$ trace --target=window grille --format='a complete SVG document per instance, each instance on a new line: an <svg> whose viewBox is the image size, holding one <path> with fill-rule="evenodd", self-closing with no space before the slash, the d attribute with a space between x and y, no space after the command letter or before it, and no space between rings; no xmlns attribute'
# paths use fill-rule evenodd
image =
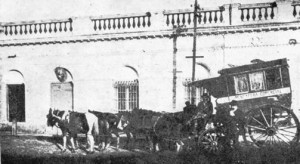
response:
<svg viewBox="0 0 300 164"><path fill-rule="evenodd" d="M122 111L131 111L135 108L139 108L139 84L138 80L133 80L135 81L117 81L114 85L114 87L116 91L117 96L116 103L118 105L116 105L119 112Z"/></svg>

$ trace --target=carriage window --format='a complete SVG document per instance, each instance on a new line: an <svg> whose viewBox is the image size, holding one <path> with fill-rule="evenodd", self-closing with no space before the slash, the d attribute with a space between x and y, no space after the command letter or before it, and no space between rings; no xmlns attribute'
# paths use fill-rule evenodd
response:
<svg viewBox="0 0 300 164"><path fill-rule="evenodd" d="M290 86L289 71L287 67L282 67L281 70L282 79L283 87L289 87Z"/></svg>
<svg viewBox="0 0 300 164"><path fill-rule="evenodd" d="M191 79L186 79L183 83L183 84L185 91L185 101L189 101L192 102L192 87L188 85L191 83ZM200 87L196 87L195 103L196 104L201 101L201 95L203 94L204 88L202 87L198 88Z"/></svg>
<svg viewBox="0 0 300 164"><path fill-rule="evenodd" d="M116 104L118 111L130 111L135 108L138 108L139 106L139 85L138 80L133 80L135 81L122 81L116 82L114 86L116 90L117 97L116 102Z"/></svg>
<svg viewBox="0 0 300 164"><path fill-rule="evenodd" d="M250 89L253 91L258 91L263 90L265 89L264 80L263 72L257 72L249 74L250 84Z"/></svg>
<svg viewBox="0 0 300 164"><path fill-rule="evenodd" d="M265 71L266 77L267 89L274 89L281 88L281 75L279 69L270 69L272 70L267 70Z"/></svg>
<svg viewBox="0 0 300 164"><path fill-rule="evenodd" d="M245 74L240 75L234 76L235 89L236 93L236 94L247 93L249 91L248 82L247 75Z"/></svg>

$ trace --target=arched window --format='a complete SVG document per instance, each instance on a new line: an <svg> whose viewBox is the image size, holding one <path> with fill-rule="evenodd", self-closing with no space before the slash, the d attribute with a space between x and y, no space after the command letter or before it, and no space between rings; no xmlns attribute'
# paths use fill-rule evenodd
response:
<svg viewBox="0 0 300 164"><path fill-rule="evenodd" d="M129 66L126 65L124 69L122 69L120 73L117 77L118 77L117 81L114 84L114 86L116 94L116 108L120 111L130 111L136 108L139 108L139 89L138 72L133 67Z"/></svg>
<svg viewBox="0 0 300 164"><path fill-rule="evenodd" d="M7 113L8 119L11 123L14 119L18 122L25 122L25 88L23 74L16 70L12 70L5 74L4 77L4 83L6 84L7 92L6 98L7 106Z"/></svg>

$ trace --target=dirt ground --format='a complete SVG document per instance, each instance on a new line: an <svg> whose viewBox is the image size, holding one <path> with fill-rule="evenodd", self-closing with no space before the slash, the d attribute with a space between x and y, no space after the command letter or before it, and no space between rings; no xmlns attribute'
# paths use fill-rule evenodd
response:
<svg viewBox="0 0 300 164"><path fill-rule="evenodd" d="M85 147L86 147L86 143L84 138L79 138L79 148L76 153L72 153L68 150L63 153L61 152L62 144L62 137L44 136L18 136L4 135L0 135L1 143L1 158L2 164L13 163L51 163L55 164L64 163L119 163L164 163L172 158L176 158L176 153L171 151L163 153L154 153L149 151L147 146L141 140L136 146L135 144L135 149L130 150L120 149L116 149L113 141L112 146L105 150L101 151L97 151L93 154L87 154ZM167 157L166 161L162 156Z"/></svg>

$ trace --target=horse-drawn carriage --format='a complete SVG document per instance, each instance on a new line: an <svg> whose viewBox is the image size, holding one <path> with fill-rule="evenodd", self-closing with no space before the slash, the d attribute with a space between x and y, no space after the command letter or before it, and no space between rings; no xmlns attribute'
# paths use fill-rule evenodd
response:
<svg viewBox="0 0 300 164"><path fill-rule="evenodd" d="M244 115L244 125L235 127L236 133L242 133L243 137L245 141L251 140L255 145L260 146L268 144L283 144L290 145L291 143L299 141L299 123L298 119L291 109L291 87L287 59L280 59L266 62L258 61L252 64L223 69L219 71L220 75L219 77L197 81L190 84L190 87L195 87L208 92L212 97L216 98L216 116L214 120L214 128L205 130L201 135L199 142L206 150L217 152L222 148L222 143L225 137L228 133L225 115L230 111L230 104L233 100L237 102L238 110L242 111Z"/></svg>
<svg viewBox="0 0 300 164"><path fill-rule="evenodd" d="M225 143L229 143L228 138L234 142L238 142L237 137L241 133L245 142L251 140L255 145L262 146L268 144L284 144L288 145L299 141L299 133L300 127L298 119L291 109L291 87L289 73L288 64L286 59L279 59L268 62L259 61L255 63L221 70L219 77L196 81L189 84L190 87L194 87L203 92L203 91L216 99L216 104L215 108L217 111L213 121L214 128L205 129L195 136L199 145L212 152L220 152ZM107 115L101 112L91 111L85 115L92 113L99 119L93 125L98 125L99 130L104 129L104 136L111 136L111 132L116 134L121 130L125 132L130 139L130 133L143 133L152 139L155 148L155 143L173 141L182 146L182 141L191 138L193 128L189 123L192 118L190 116L186 118L184 111L173 113L161 113L145 110L133 110L132 112ZM230 113L231 106L229 105L233 100L237 102L238 110L242 112L242 118L238 119L232 124ZM63 122L64 116L56 113L50 110L48 116L48 125L54 126L56 122ZM69 124L73 121L68 121ZM204 125L203 127L209 127Z"/></svg>

